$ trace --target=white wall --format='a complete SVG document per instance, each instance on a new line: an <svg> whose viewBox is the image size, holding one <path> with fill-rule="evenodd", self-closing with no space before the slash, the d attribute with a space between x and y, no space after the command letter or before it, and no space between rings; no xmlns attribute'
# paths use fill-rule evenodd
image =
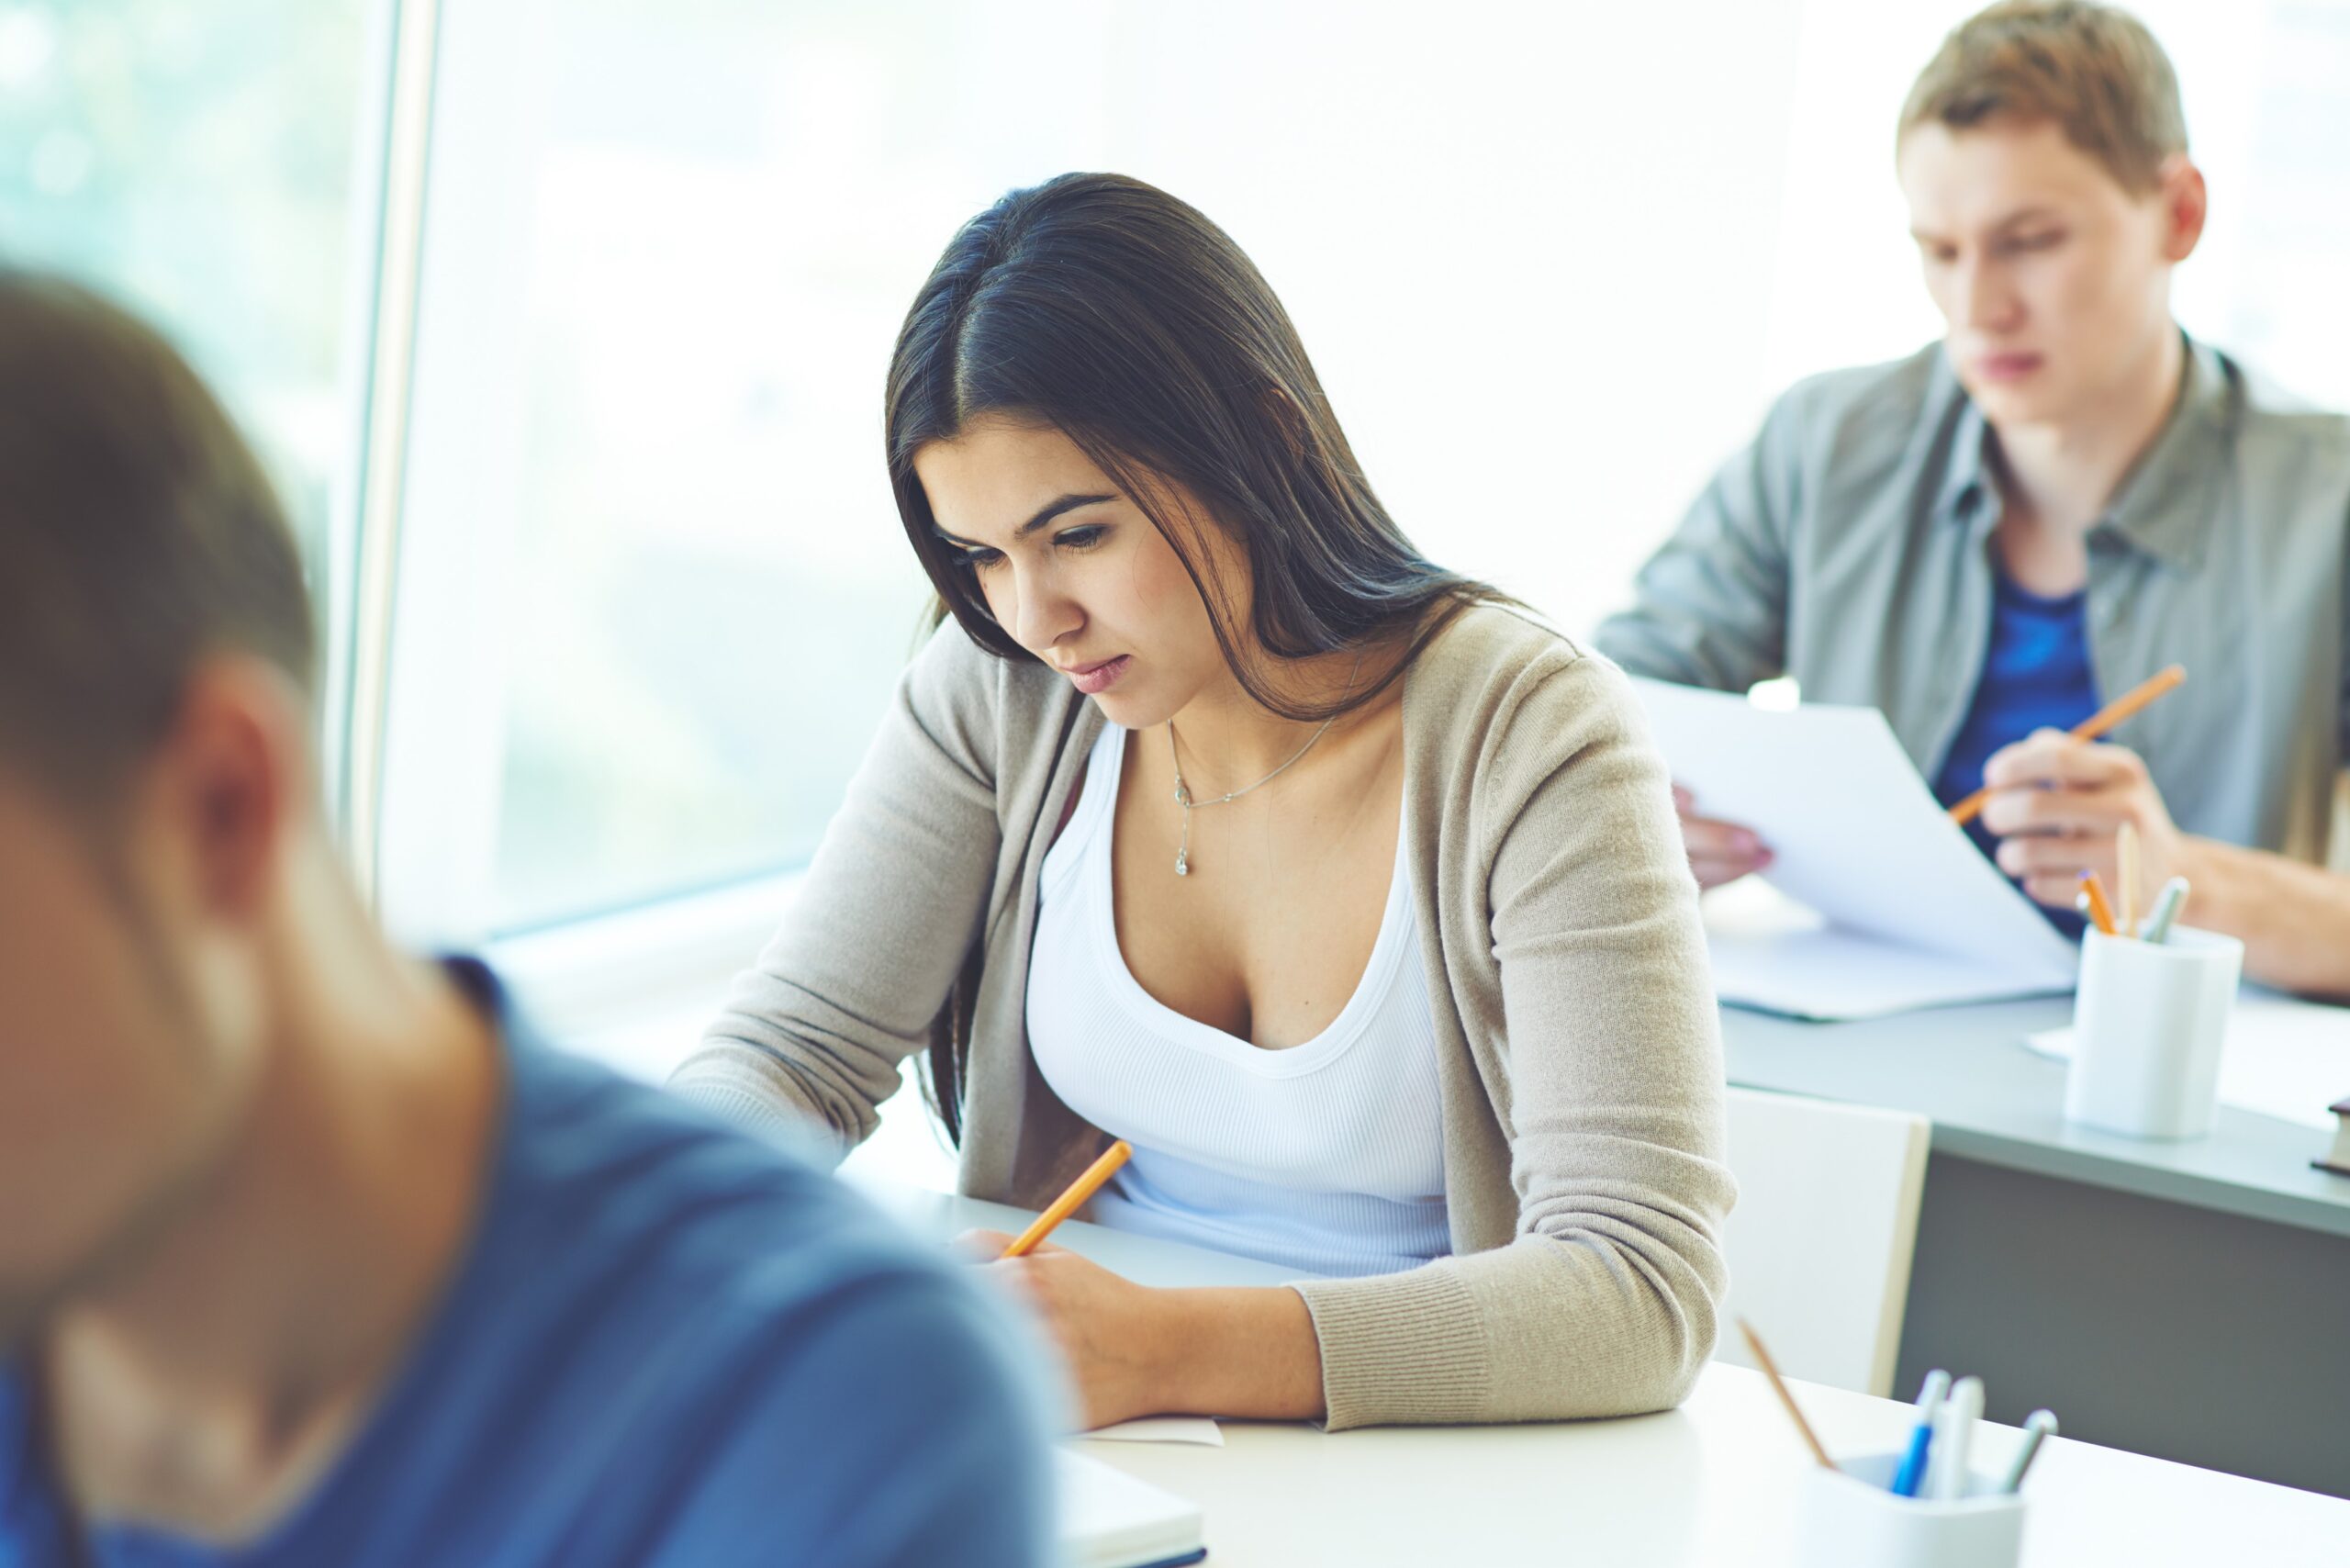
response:
<svg viewBox="0 0 2350 1568"><path fill-rule="evenodd" d="M1472 5L1354 7L1219 1L1180 7L1122 6L1110 41L1105 161L1184 196L1228 229L1260 263L1293 314L1372 481L1421 547L1444 563L1486 576L1577 628L1593 622L1766 403L1765 332L1800 5L1795 0L1672 6Z"/></svg>

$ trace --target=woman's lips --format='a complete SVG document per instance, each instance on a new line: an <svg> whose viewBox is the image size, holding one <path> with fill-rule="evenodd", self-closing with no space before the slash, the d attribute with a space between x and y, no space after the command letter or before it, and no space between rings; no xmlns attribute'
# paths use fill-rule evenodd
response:
<svg viewBox="0 0 2350 1568"><path fill-rule="evenodd" d="M1076 666L1065 672L1080 693L1089 696L1097 695L1113 686L1125 673L1131 663L1131 655L1120 655L1113 658L1091 665Z"/></svg>

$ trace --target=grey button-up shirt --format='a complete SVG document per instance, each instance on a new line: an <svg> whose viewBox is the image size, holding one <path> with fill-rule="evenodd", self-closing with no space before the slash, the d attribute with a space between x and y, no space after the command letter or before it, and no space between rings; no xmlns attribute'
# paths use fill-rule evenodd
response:
<svg viewBox="0 0 2350 1568"><path fill-rule="evenodd" d="M1728 463L1637 580L1637 602L1599 627L1595 645L1633 673L1730 691L1791 674L1808 700L1878 707L1924 776L1933 778L1966 715L1984 664L1993 614L1992 535L2002 508L1985 450L1988 429L1935 344L1897 364L1826 374L1796 386L1774 407L1754 443ZM2109 700L2171 662L2186 666L2188 683L2124 724L2111 737L2143 756L2173 816L2186 831L2321 862L2350 729L2350 418L2300 409L2217 351L2191 342L2181 397L2166 425L2087 538L2090 655L2099 693Z"/></svg>

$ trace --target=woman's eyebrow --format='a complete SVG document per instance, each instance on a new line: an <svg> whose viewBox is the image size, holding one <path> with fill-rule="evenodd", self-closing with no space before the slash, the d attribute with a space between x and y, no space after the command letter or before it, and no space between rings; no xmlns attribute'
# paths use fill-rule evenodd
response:
<svg viewBox="0 0 2350 1568"><path fill-rule="evenodd" d="M1028 537L1068 511L1119 498L1114 492L1095 494L1065 494L1041 509L1015 530L1014 539ZM934 523L933 532L945 542L966 548L989 548L978 543L962 538Z"/></svg>

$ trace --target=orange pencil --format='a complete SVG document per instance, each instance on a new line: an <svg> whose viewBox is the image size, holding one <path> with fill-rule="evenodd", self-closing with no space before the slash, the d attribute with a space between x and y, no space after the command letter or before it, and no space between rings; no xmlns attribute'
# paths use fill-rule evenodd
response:
<svg viewBox="0 0 2350 1568"><path fill-rule="evenodd" d="M2173 664L2097 712L2069 732L2075 738L2085 740L2096 740L2186 681L2184 666ZM1986 785L1949 809L1953 820L1963 826L1981 812L1990 791Z"/></svg>
<svg viewBox="0 0 2350 1568"><path fill-rule="evenodd" d="M1059 1225L1085 1203L1124 1165L1133 1151L1129 1143L1122 1139L1113 1143L1003 1251L1002 1258L1008 1259L1026 1256Z"/></svg>
<svg viewBox="0 0 2350 1568"><path fill-rule="evenodd" d="M2100 932L2109 936L2119 935L2119 932L2100 879L2094 870L2084 874L2078 902Z"/></svg>

